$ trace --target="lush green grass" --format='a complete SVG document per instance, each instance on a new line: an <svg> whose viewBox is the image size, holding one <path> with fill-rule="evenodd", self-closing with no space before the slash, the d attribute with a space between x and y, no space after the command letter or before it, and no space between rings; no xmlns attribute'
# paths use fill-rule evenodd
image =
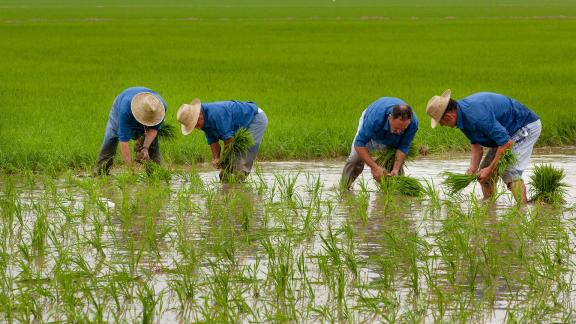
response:
<svg viewBox="0 0 576 324"><path fill-rule="evenodd" d="M159 92L169 104L167 120L174 123L178 106L197 97L206 102L229 99L252 100L265 110L270 122L260 153L260 159L304 159L342 156L348 154L361 111L380 96L396 96L404 99L416 109L420 122L416 145L427 144L433 151L462 150L467 148L466 139L456 130L444 129L432 131L423 110L429 97L450 87L457 98L478 91L494 91L509 95L531 107L542 117L544 128L539 145L554 145L576 142L575 62L576 3L569 1L492 1L488 4L477 4L473 1L403 1L382 3L378 1L201 1L81 1L29 1L1 0L0 5L0 74L2 78L0 85L0 165L2 169L30 167L39 169L87 166L94 164L100 147L109 110L115 96L126 87L137 85L147 86ZM206 160L210 151L201 132L162 145L165 160L178 163Z"/></svg>

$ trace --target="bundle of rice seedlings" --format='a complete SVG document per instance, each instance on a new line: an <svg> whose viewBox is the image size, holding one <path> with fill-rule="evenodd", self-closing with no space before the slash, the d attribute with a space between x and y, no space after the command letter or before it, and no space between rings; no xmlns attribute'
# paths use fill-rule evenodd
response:
<svg viewBox="0 0 576 324"><path fill-rule="evenodd" d="M569 185L563 181L566 175L564 170L556 168L549 164L543 164L535 166L534 172L530 177L531 192L532 196L531 200L539 201L551 204L561 203L565 202L565 196L567 192L567 188Z"/></svg>
<svg viewBox="0 0 576 324"><path fill-rule="evenodd" d="M447 189L450 194L454 194L464 189L470 184L478 179L478 176L475 174L470 175L457 173L446 171L441 174L446 178L443 182L443 186ZM495 168L495 171L498 176L501 176L504 172L504 171L517 162L517 158L510 148L503 153Z"/></svg>
<svg viewBox="0 0 576 324"><path fill-rule="evenodd" d="M235 169L242 154L247 152L255 143L253 138L251 134L248 130L244 128L240 128L236 133L232 141L223 151L220 158L220 167L222 171L221 178L227 177L235 173Z"/></svg>
<svg viewBox="0 0 576 324"><path fill-rule="evenodd" d="M163 180L167 182L171 181L171 175L170 171L158 164L152 161L149 160L144 163L144 167L147 179L154 179Z"/></svg>
<svg viewBox="0 0 576 324"><path fill-rule="evenodd" d="M471 183L478 179L476 174L471 175L455 173L446 171L441 174L445 177L443 182L443 186L447 189L450 194L454 194L464 189Z"/></svg>
<svg viewBox="0 0 576 324"><path fill-rule="evenodd" d="M380 190L384 192L390 193L394 193L414 197L419 197L423 193L424 189L420 182L416 179L411 177L405 176L389 176L387 177L382 177L380 184Z"/></svg>
<svg viewBox="0 0 576 324"><path fill-rule="evenodd" d="M500 176L511 166L517 163L517 156L512 151L512 149L507 149L503 154L498 162L496 166L495 171L498 176Z"/></svg>
<svg viewBox="0 0 576 324"><path fill-rule="evenodd" d="M170 123L164 122L161 127L158 131L158 135L159 140L164 140L171 141L175 139L176 137L177 129L174 125Z"/></svg>
<svg viewBox="0 0 576 324"><path fill-rule="evenodd" d="M375 162L389 172L391 171L394 165L395 160L396 148L388 148L382 151L377 151L375 155ZM408 161L413 159L417 155L417 151L413 144L411 145L408 153L405 160Z"/></svg>

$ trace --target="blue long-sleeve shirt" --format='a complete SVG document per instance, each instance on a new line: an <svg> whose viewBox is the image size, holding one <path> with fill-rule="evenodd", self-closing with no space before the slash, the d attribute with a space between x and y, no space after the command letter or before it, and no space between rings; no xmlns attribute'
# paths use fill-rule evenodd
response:
<svg viewBox="0 0 576 324"><path fill-rule="evenodd" d="M225 101L209 103L201 103L201 110L203 114L204 122L203 128L208 144L212 144L220 140L226 140L234 136L238 129L243 128L248 128L254 117L258 112L258 108L254 102L244 102L231 100L233 101Z"/></svg>
<svg viewBox="0 0 576 324"><path fill-rule="evenodd" d="M393 107L399 104L407 104L399 98L384 97L377 100L367 107L363 114L361 125L354 140L354 147L365 147L370 140L374 140L375 142L399 149L405 154L408 154L410 146L418 129L418 121L414 111L412 117L410 124L402 134L395 134L390 130L389 117L392 111Z"/></svg>
<svg viewBox="0 0 576 324"><path fill-rule="evenodd" d="M463 99L457 101L457 126L466 136L470 141L471 144L479 144L486 147L497 147L506 144L514 133L521 128L539 119L537 115L527 107L515 100L506 96L499 94L487 92L479 92L471 95Z"/></svg>
<svg viewBox="0 0 576 324"><path fill-rule="evenodd" d="M118 137L120 141L125 142L133 139L134 134L139 134L144 133L145 127L136 120L131 111L131 102L133 97L142 92L149 92L156 96L163 104L165 111L167 110L167 105L161 96L157 92L145 87L132 87L125 90L117 96L113 104L113 106L109 115L109 119L112 125L112 129ZM157 125L147 128L160 129L163 121Z"/></svg>

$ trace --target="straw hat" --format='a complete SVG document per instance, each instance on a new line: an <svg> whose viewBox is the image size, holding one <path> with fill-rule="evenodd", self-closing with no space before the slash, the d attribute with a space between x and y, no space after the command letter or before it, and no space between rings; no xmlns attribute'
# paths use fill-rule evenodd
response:
<svg viewBox="0 0 576 324"><path fill-rule="evenodd" d="M142 92L137 94L132 98L131 103L131 111L136 120L140 123L146 126L154 126L160 123L164 119L165 115L165 111L164 106L158 97L151 93L147 92Z"/></svg>
<svg viewBox="0 0 576 324"><path fill-rule="evenodd" d="M177 119L181 125L181 130L183 135L187 135L191 133L194 129L198 121L201 110L201 103L199 99L195 99L189 104L185 104L181 105L177 113Z"/></svg>
<svg viewBox="0 0 576 324"><path fill-rule="evenodd" d="M434 96L428 101L426 109L426 113L432 118L431 123L431 128L435 128L444 114L447 108L451 94L451 90L449 88L443 92L441 96Z"/></svg>

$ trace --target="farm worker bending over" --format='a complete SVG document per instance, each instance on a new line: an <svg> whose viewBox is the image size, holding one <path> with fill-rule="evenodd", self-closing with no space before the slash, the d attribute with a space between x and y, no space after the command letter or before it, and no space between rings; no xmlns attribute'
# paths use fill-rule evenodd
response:
<svg viewBox="0 0 576 324"><path fill-rule="evenodd" d="M251 170L268 123L267 117L263 110L258 107L254 102L245 102L232 100L219 102L203 103L198 99L194 99L190 104L183 104L179 109L177 113L177 119L181 125L181 130L184 135L190 134L195 128L204 131L207 142L210 146L212 154L212 165L216 168L220 168L220 161L221 147L219 141L222 140L225 146L229 145L232 141L235 134L241 128L246 128L253 138L255 143L248 151L240 156L234 170L241 172L245 177L249 174ZM220 177L223 181L223 173L221 172Z"/></svg>
<svg viewBox="0 0 576 324"><path fill-rule="evenodd" d="M157 163L161 163L161 156L157 136L158 131L161 127L167 106L159 94L145 87L132 87L125 90L116 97L111 109L106 127L104 139L100 153L98 157L97 170L98 174L106 173L107 175L112 166L117 147L119 141L121 153L126 165L132 166L129 142L132 139L140 139L135 147L137 158L143 161L150 159Z"/></svg>
<svg viewBox="0 0 576 324"><path fill-rule="evenodd" d="M526 203L526 189L521 175L528 165L533 148L541 132L541 122L538 116L524 105L513 99L499 94L487 92L476 93L460 100L451 99L451 92L448 88L441 96L435 96L430 99L427 105L426 112L432 119L430 127L434 128L438 125L459 128L470 141L472 155L467 174L478 173L479 181L485 198L492 197L495 181L495 168L503 153L510 147L517 158L517 163L509 167L501 176L506 185L513 193L517 201ZM490 148L482 161L483 147Z"/></svg>
<svg viewBox="0 0 576 324"><path fill-rule="evenodd" d="M357 177L362 173L365 163L370 167L374 179L379 182L382 176L396 176L403 173L403 163L418 128L418 120L411 107L399 98L383 97L374 102L364 110L360 118L357 132L354 139L352 148L343 170L340 183L343 188L349 188ZM388 148L396 149L394 165L390 173L378 164L369 153L375 150L384 150Z"/></svg>

